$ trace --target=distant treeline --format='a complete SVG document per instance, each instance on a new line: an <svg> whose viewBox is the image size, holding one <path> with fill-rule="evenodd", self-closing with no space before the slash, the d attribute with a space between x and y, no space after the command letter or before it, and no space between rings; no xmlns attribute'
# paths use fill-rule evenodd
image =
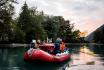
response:
<svg viewBox="0 0 104 70"><path fill-rule="evenodd" d="M13 4L17 4L16 0L0 0L0 43L30 43L32 39L35 39L46 40L47 37L52 39L53 41L54 42L57 37L63 38L62 39L66 42L72 42L70 43L77 42L84 42L84 39L79 36L79 32L80 32L79 30L75 30L73 29L74 25L69 23L71 22L69 20L65 20L62 16L50 16L43 13L45 12L41 11L38 11L36 7L33 7L29 8L27 4L26 5L26 1L24 4L18 17L14 19L13 20L13 15L15 12L14 13L14 8Z"/></svg>

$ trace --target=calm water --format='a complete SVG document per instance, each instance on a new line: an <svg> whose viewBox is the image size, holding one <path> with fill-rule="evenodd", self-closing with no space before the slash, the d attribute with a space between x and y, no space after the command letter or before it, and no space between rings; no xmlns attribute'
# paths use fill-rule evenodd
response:
<svg viewBox="0 0 104 70"><path fill-rule="evenodd" d="M88 66L87 68L91 66L85 65L82 64L86 64L88 62L92 62L90 61L96 62L94 63L98 65L96 66L103 66L104 64L104 45L92 45L90 44L85 46L79 45L68 45L68 47L69 47L73 50L71 51L72 53L72 60L58 64L42 63L26 62L23 60L23 56L24 52L28 49L24 48L8 48L0 49L0 70L63 70L63 68L67 70L81 70L79 69L84 66ZM94 52L95 55L96 53L96 56L93 56L92 54L88 54L79 52L80 48L81 47L85 47L83 48L91 49L87 52L91 51L91 53ZM93 70L91 69L83 69L86 70ZM79 65L81 67L78 69ZM86 51L85 49L84 51Z"/></svg>

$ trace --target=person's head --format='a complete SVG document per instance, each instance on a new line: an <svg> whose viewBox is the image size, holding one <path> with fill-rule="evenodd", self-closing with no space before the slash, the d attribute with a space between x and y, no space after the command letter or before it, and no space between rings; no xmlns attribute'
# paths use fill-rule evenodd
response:
<svg viewBox="0 0 104 70"><path fill-rule="evenodd" d="M60 39L60 42L62 42L62 39Z"/></svg>
<svg viewBox="0 0 104 70"><path fill-rule="evenodd" d="M62 39L61 38L57 38L57 41L58 39L61 43Z"/></svg>
<svg viewBox="0 0 104 70"><path fill-rule="evenodd" d="M42 42L38 39L37 42L38 43Z"/></svg>
<svg viewBox="0 0 104 70"><path fill-rule="evenodd" d="M36 43L36 40L32 40L32 43Z"/></svg>
<svg viewBox="0 0 104 70"><path fill-rule="evenodd" d="M49 39L48 42L51 43L52 43L52 39Z"/></svg>

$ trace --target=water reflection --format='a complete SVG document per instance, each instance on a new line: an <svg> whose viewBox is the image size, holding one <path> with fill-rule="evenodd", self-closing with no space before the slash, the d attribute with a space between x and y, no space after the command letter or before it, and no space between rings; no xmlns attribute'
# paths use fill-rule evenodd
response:
<svg viewBox="0 0 104 70"><path fill-rule="evenodd" d="M93 69L94 70L95 67L95 70L103 70L104 66L103 67L104 63L104 46L102 45L95 45L89 44L87 45L68 45L68 46L70 49L72 56L72 57L71 61L68 61L58 64L42 63L26 62L23 60L23 56L24 52L28 49L26 48L10 48L0 49L0 70L91 70ZM93 68L91 69L89 68Z"/></svg>
<svg viewBox="0 0 104 70"><path fill-rule="evenodd" d="M80 48L81 49L75 50L79 53L78 54L74 53L72 55L72 62L68 63L70 66L71 67L66 67L66 70L103 70L104 68L103 64L104 66L104 53L103 55L104 52L103 47L104 49L103 45L94 45L90 44L88 45L80 46ZM77 51L79 50L79 52Z"/></svg>
<svg viewBox="0 0 104 70"><path fill-rule="evenodd" d="M67 65L67 61L60 64L56 64L44 63L39 63L29 62L25 62L23 59L23 55L26 49L27 51L27 48L10 48L6 49L7 48L3 49L0 49L0 70L57 70L62 68L60 67L63 67L66 63Z"/></svg>

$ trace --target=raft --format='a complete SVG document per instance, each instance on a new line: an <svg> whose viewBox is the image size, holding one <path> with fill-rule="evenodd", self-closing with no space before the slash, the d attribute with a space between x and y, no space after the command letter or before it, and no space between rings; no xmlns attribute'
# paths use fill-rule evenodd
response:
<svg viewBox="0 0 104 70"><path fill-rule="evenodd" d="M39 49L29 49L28 51L24 53L24 60L27 61L38 61L51 62L62 62L67 60L71 58L71 53L70 55L67 51L62 53L59 53L55 55L49 53L43 50Z"/></svg>

